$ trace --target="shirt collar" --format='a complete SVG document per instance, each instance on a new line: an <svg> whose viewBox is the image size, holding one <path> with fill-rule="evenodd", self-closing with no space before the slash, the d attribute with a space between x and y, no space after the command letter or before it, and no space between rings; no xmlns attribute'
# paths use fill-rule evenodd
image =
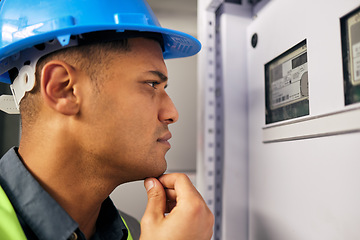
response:
<svg viewBox="0 0 360 240"><path fill-rule="evenodd" d="M97 226L97 230L95 234L92 238L92 240L103 239L127 239L128 231L118 211L109 197L103 203L101 209L96 225Z"/></svg>
<svg viewBox="0 0 360 240"><path fill-rule="evenodd" d="M53 239L55 235L57 239L67 239L79 226L54 199L46 192L28 171L23 164L17 154L15 147L6 153L0 161L0 182L17 212L29 226L34 233L41 239Z"/></svg>

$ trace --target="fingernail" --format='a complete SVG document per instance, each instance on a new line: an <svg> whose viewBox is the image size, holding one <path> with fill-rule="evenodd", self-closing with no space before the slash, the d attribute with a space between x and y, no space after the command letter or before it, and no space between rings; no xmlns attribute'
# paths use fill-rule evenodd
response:
<svg viewBox="0 0 360 240"><path fill-rule="evenodd" d="M152 180L146 180L144 185L145 185L146 190L147 192L151 190L154 186L154 181Z"/></svg>

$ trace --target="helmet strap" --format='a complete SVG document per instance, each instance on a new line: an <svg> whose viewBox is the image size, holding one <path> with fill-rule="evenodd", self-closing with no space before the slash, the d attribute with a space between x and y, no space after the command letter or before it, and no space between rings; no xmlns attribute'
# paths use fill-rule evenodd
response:
<svg viewBox="0 0 360 240"><path fill-rule="evenodd" d="M19 110L19 105L21 100L25 95L26 92L30 91L34 88L35 84L35 78L36 64L38 60L38 58L35 62L34 60L30 65L26 65L21 68L18 75L10 86L15 102L17 110L18 108Z"/></svg>

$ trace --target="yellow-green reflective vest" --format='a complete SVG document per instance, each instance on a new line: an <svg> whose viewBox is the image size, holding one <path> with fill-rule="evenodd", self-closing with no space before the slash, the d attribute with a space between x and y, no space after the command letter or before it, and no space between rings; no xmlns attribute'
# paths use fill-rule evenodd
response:
<svg viewBox="0 0 360 240"><path fill-rule="evenodd" d="M13 240L26 240L26 238L21 226L18 220L17 216L13 207L7 196L1 186L0 187L0 239ZM128 236L127 240L133 240L129 229L124 219L122 218L123 221L125 225L128 230Z"/></svg>
<svg viewBox="0 0 360 240"><path fill-rule="evenodd" d="M126 222L123 217L121 217L128 231L128 236L127 240L133 240L133 239L131 235L130 230L126 223Z"/></svg>
<svg viewBox="0 0 360 240"><path fill-rule="evenodd" d="M26 238L21 226L17 218L17 216L14 209L12 205L1 186L0 187L0 239L17 240L26 240Z"/></svg>

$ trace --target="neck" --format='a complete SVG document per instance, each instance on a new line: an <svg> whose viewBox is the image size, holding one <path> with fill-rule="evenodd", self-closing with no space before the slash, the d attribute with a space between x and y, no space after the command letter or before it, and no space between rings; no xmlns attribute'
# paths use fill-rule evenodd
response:
<svg viewBox="0 0 360 240"><path fill-rule="evenodd" d="M69 148L69 145L65 147L42 145L38 141L36 146L27 146L26 141L21 141L19 148L19 153L28 169L39 182L42 186L64 209L79 225L81 231L89 238L93 235L96 229L96 221L98 217L102 203L117 185L105 177L101 177L100 168L91 164L95 159L87 159L76 149ZM56 142L48 138L46 142Z"/></svg>

